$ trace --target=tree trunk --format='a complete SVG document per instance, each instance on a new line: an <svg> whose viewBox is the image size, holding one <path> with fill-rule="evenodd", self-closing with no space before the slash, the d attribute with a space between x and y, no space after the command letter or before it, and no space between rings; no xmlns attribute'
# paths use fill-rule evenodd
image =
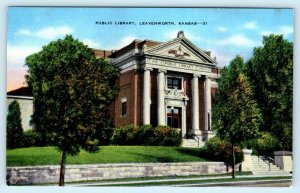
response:
<svg viewBox="0 0 300 193"><path fill-rule="evenodd" d="M65 167L66 155L65 151L62 151L61 156L60 171L59 186L64 186L64 181L65 171Z"/></svg>
<svg viewBox="0 0 300 193"><path fill-rule="evenodd" d="M235 164L236 160L235 159L235 154L234 145L232 142L232 178L235 178Z"/></svg>

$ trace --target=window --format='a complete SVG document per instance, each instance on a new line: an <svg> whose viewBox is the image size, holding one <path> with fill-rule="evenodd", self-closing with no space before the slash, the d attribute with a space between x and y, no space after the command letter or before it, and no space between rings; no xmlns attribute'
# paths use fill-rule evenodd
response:
<svg viewBox="0 0 300 193"><path fill-rule="evenodd" d="M174 107L168 106L167 109L167 125L173 128L181 128L181 108L179 107Z"/></svg>
<svg viewBox="0 0 300 193"><path fill-rule="evenodd" d="M182 88L182 80L181 78L169 77L167 79L167 85L168 89L176 89L174 88L181 90Z"/></svg>
<svg viewBox="0 0 300 193"><path fill-rule="evenodd" d="M126 113L127 109L127 102L122 102L122 116L125 116L127 112Z"/></svg>
<svg viewBox="0 0 300 193"><path fill-rule="evenodd" d="M126 116L127 112L127 98L126 97L122 97L121 101L122 103L121 114L122 116Z"/></svg>

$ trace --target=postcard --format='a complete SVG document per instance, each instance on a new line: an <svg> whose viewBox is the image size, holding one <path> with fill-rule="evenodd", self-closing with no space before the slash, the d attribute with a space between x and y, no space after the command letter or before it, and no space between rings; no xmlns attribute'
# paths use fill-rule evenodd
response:
<svg viewBox="0 0 300 193"><path fill-rule="evenodd" d="M7 26L7 155L7 184L11 186L19 185L88 186L106 187L125 186L144 187L157 186L180 187L212 187L221 186L244 187L288 187L292 184L293 87L294 10L290 8L192 8L102 7L12 7L8 7Z"/></svg>

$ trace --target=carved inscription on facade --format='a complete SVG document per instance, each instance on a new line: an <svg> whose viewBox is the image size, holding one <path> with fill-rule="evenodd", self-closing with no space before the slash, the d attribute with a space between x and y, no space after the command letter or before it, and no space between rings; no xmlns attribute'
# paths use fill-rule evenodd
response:
<svg viewBox="0 0 300 193"><path fill-rule="evenodd" d="M209 73L211 72L211 68L200 66L185 64L176 62L164 61L155 59L151 59L147 58L146 61L146 63L162 66L174 68L178 68L190 70L203 72L207 72Z"/></svg>

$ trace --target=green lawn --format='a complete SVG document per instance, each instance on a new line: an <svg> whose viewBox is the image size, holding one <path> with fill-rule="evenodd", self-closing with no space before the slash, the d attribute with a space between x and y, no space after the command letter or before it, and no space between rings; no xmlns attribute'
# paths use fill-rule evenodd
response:
<svg viewBox="0 0 300 193"><path fill-rule="evenodd" d="M153 162L178 162L201 161L209 161L199 156L200 149L196 148L171 147L155 146L101 146L99 152L90 154L82 150L79 155L75 156L67 156L67 164L85 164L108 163L130 163L134 162L138 163ZM45 165L59 165L60 161L60 153L53 147L32 147L30 148L22 148L10 150L7 150L7 166L22 166Z"/></svg>

